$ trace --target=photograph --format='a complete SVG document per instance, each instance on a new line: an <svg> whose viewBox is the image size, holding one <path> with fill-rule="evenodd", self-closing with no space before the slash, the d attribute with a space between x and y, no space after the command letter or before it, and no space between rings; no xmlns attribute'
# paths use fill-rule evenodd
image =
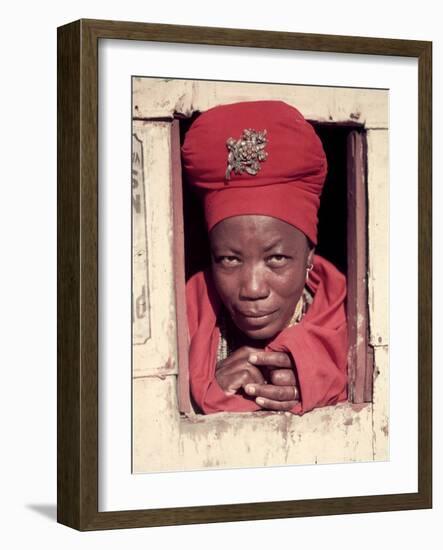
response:
<svg viewBox="0 0 443 550"><path fill-rule="evenodd" d="M37 2L23 1L4 4L2 114L2 276L2 374L6 375L2 397L3 547L29 549L41 541L46 550L175 548L182 550L290 547L337 550L350 543L363 550L436 548L443 521L443 405L437 391L443 384L443 370L432 360L443 355L443 296L443 215L442 157L443 36L437 1L424 0L414 7L378 0L360 6L349 0L263 4L225 0L220 4L198 0Z"/></svg>
<svg viewBox="0 0 443 550"><path fill-rule="evenodd" d="M57 178L58 237L57 522L82 530L93 530L427 509L432 506L432 305L432 191L432 42L426 41L269 31L83 19L58 28Z"/></svg>
<svg viewBox="0 0 443 550"><path fill-rule="evenodd" d="M389 461L389 89L170 78L139 75L132 79L132 474L218 469Z"/></svg>

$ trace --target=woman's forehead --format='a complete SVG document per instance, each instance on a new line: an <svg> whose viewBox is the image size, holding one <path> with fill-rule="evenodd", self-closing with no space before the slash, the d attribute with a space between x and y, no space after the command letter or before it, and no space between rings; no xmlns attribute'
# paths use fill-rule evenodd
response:
<svg viewBox="0 0 443 550"><path fill-rule="evenodd" d="M218 223L210 232L210 240L213 245L218 245L235 243L239 245L243 243L256 243L266 248L281 242L286 243L290 242L293 245L302 247L306 246L307 240L305 235L298 229L290 224L276 218L270 216L260 215L240 215L227 218Z"/></svg>

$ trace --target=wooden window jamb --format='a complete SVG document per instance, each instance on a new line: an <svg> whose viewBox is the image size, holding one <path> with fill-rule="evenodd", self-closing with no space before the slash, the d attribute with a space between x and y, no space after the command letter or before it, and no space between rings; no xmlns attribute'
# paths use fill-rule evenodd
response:
<svg viewBox="0 0 443 550"><path fill-rule="evenodd" d="M191 413L193 410L190 398L189 371L189 350L187 328L186 297L185 290L184 226L183 213L182 171L181 160L180 133L179 119L173 119L171 126L171 173L172 195L173 227L173 270L175 281L176 318L177 322L177 349L178 369L177 392L179 411L183 413Z"/></svg>
<svg viewBox="0 0 443 550"><path fill-rule="evenodd" d="M365 133L360 130L352 130L349 134L347 144L347 248L348 262L347 279L348 283L347 296L347 309L349 344L348 366L349 390L349 400L353 403L372 402L373 354L369 344L368 327L368 235L366 159L367 151Z"/></svg>

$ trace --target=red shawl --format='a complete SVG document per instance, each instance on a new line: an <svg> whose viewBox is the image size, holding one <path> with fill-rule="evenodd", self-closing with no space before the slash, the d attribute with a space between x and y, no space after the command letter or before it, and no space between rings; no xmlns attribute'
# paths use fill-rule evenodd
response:
<svg viewBox="0 0 443 550"><path fill-rule="evenodd" d="M294 414L303 414L315 408L334 404L347 398L347 355L348 349L345 304L346 288L345 277L329 262L319 256L314 256L314 268L310 273L308 285L314 295L313 301L301 322L280 332L265 349L290 353L294 361L299 386L300 400L292 410ZM224 411L237 412L249 412L263 409L252 399L240 394L227 396L218 384L215 375L217 350L220 336L220 332L217 324L217 316L221 306L221 302L214 287L210 271L196 273L188 282L186 288L188 321L190 342L189 359L189 372L192 397L205 414Z"/></svg>

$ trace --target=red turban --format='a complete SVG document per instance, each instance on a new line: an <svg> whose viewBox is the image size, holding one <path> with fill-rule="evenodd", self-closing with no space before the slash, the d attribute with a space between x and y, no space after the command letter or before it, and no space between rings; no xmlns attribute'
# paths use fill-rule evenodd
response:
<svg viewBox="0 0 443 550"><path fill-rule="evenodd" d="M194 121L187 133L182 148L183 164L190 184L202 194L208 232L223 219L238 215L253 214L266 215L280 219L298 228L315 244L317 243L317 214L320 198L327 171L327 161L321 142L314 130L297 109L281 101L253 101L217 106L203 113Z"/></svg>

